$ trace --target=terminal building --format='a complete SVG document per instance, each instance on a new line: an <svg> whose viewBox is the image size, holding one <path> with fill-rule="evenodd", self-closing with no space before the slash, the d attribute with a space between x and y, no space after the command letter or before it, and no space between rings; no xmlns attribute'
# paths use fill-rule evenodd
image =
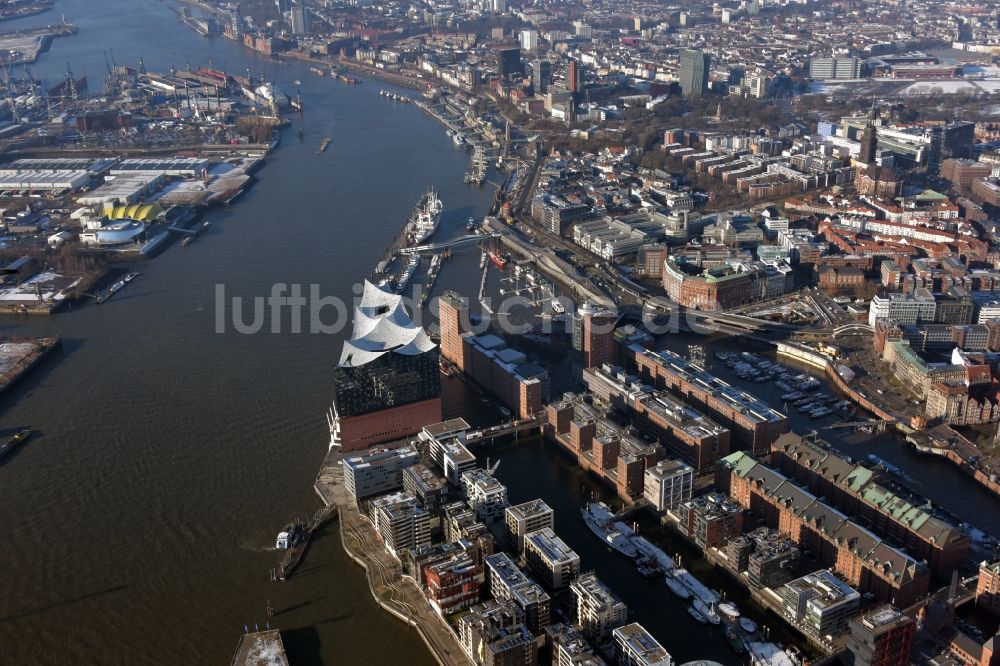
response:
<svg viewBox="0 0 1000 666"><path fill-rule="evenodd" d="M345 343L339 363L334 372L335 395L328 419L331 435L331 447L338 447L345 452L364 449L376 444L398 440L416 434L427 424L441 422L440 374L437 348L422 328L415 326L404 309L401 296L384 292L366 280L360 304L355 308L353 334Z"/></svg>

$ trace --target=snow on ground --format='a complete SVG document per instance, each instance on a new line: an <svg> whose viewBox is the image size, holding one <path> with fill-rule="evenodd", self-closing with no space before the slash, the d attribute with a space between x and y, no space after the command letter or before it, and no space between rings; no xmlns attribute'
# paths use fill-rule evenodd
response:
<svg viewBox="0 0 1000 666"><path fill-rule="evenodd" d="M0 302L9 303L35 302L39 299L35 290L37 285L44 301L55 300L62 300L65 296L64 292L79 281L53 272L42 272L19 285L0 288Z"/></svg>
<svg viewBox="0 0 1000 666"><path fill-rule="evenodd" d="M779 646L772 643L765 643L752 641L748 643L752 658L752 664L755 666L798 666Z"/></svg>

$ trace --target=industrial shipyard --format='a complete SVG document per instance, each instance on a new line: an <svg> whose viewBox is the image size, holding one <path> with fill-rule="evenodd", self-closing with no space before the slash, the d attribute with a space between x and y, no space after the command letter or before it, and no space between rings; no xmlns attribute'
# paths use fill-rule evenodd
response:
<svg viewBox="0 0 1000 666"><path fill-rule="evenodd" d="M378 4L329 0L10 0L0 6L0 520L8 545L0 556L0 641L11 663L226 663L236 666L328 664L478 666L1000 666L1000 4L916 0L726 0L718 2L518 2L514 0Z"/></svg>

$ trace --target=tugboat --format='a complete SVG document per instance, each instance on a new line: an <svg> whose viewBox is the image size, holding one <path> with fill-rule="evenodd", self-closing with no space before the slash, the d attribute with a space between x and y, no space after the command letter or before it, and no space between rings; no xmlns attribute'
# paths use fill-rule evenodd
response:
<svg viewBox="0 0 1000 666"><path fill-rule="evenodd" d="M489 260L498 268L502 270L505 269L508 264L508 259L500 254L496 251L490 251L488 254Z"/></svg>

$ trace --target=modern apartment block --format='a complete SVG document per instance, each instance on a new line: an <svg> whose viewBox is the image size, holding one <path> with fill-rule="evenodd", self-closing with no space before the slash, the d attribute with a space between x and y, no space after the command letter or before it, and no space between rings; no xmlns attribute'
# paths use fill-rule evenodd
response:
<svg viewBox="0 0 1000 666"><path fill-rule="evenodd" d="M508 538L516 545L517 552L522 552L524 545L524 535L545 528L554 529L554 512L545 502L539 499L535 499L524 503L508 507L505 512L505 520Z"/></svg>
<svg viewBox="0 0 1000 666"><path fill-rule="evenodd" d="M614 664L621 666L672 666L672 657L639 623L633 623L613 630Z"/></svg>
<svg viewBox="0 0 1000 666"><path fill-rule="evenodd" d="M502 517L508 505L507 489L486 470L480 469L474 469L462 473L461 479L463 492L470 507L481 521L487 524L494 522Z"/></svg>
<svg viewBox="0 0 1000 666"><path fill-rule="evenodd" d="M910 662L910 657L913 639L916 629L916 623L913 619L890 605L882 605L869 610L851 620L846 645L848 654L853 661L852 666L907 666Z"/></svg>
<svg viewBox="0 0 1000 666"><path fill-rule="evenodd" d="M789 622L811 637L825 642L829 642L848 631L848 622L859 613L861 597L859 593L827 570L820 570L787 583L777 591L783 602L782 613Z"/></svg>
<svg viewBox="0 0 1000 666"><path fill-rule="evenodd" d="M360 455L347 457L343 460L344 480L345 486L350 495L357 501L376 495L398 490L404 487L403 472L419 461L419 454L414 446L409 445L394 449L377 448Z"/></svg>
<svg viewBox="0 0 1000 666"><path fill-rule="evenodd" d="M569 586L574 599L575 624L580 627L582 632L594 641L600 643L616 628L624 625L627 620L628 610L625 604L603 583L592 572L580 576Z"/></svg>
<svg viewBox="0 0 1000 666"><path fill-rule="evenodd" d="M369 509L369 515L372 522L388 550L398 559L402 557L402 553L410 549L431 543L430 524L430 515L417 501L411 493L399 492L372 500Z"/></svg>
<svg viewBox="0 0 1000 666"><path fill-rule="evenodd" d="M525 536L524 556L529 565L548 586L553 589L559 589L567 587L580 571L580 557L570 548L550 529L545 528L538 531L530 533Z"/></svg>
<svg viewBox="0 0 1000 666"><path fill-rule="evenodd" d="M648 501L659 511L673 510L692 498L694 478L694 469L689 465L677 460L666 459L660 461L654 466L646 469L644 476L644 489L643 496Z"/></svg>

